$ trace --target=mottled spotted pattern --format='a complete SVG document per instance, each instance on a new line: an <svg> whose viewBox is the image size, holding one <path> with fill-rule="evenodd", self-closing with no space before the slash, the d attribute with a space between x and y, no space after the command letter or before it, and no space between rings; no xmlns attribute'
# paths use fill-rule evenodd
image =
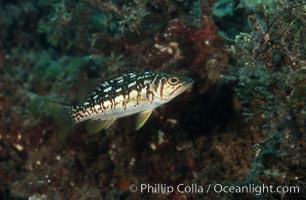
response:
<svg viewBox="0 0 306 200"><path fill-rule="evenodd" d="M160 105L169 101L187 89L192 84L192 80L186 77L164 73L145 72L141 73L131 73L123 74L113 79L107 80L99 83L93 91L81 105L76 105L71 107L71 116L76 123L90 119L95 119L106 120L115 119L158 107ZM176 93L173 91L179 91Z"/></svg>

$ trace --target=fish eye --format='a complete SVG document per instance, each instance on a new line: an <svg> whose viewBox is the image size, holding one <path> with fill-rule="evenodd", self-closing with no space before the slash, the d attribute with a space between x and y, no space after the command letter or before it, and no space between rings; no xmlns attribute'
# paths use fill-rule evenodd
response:
<svg viewBox="0 0 306 200"><path fill-rule="evenodd" d="M174 85L178 83L179 82L179 78L177 77L170 77L168 78L168 82L170 85Z"/></svg>

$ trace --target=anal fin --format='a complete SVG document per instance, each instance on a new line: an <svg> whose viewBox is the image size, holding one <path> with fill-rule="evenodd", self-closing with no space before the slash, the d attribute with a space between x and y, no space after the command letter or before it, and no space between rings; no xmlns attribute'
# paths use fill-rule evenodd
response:
<svg viewBox="0 0 306 200"><path fill-rule="evenodd" d="M110 127L116 120L117 119L112 119L110 120L103 121L101 120L91 120L87 122L86 127L87 131L91 134L94 134L100 132L102 130L104 130Z"/></svg>
<svg viewBox="0 0 306 200"><path fill-rule="evenodd" d="M145 123L150 116L153 110L154 109L150 109L150 110L145 111L138 114L136 121L136 130L139 130Z"/></svg>

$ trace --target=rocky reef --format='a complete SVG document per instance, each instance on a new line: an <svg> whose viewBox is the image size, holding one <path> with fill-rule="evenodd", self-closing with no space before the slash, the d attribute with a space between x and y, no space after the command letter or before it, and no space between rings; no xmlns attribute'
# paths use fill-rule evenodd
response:
<svg viewBox="0 0 306 200"><path fill-rule="evenodd" d="M306 6L303 0L134 0L82 0L33 0L16 1L0 0L0 200L76 199L80 200L123 199L269 199L306 199L306 109L306 71L305 48ZM50 110L49 102L53 100L73 104L77 102L80 88L92 79L103 79L123 71L143 71L147 70L183 74L194 79L193 88L166 105L157 109L142 129L135 131L129 127L132 119L126 118L118 121L110 128L97 134L90 134L81 126L69 133L58 126ZM238 187L248 185L258 186L262 184L276 186L294 186L299 188L299 192L222 192L206 189L211 185L217 185ZM180 184L192 187L203 186L205 192L180 192L176 190L168 194L161 192L143 192L139 190L141 184L161 184L175 188ZM137 191L130 191L133 183L138 187Z"/></svg>

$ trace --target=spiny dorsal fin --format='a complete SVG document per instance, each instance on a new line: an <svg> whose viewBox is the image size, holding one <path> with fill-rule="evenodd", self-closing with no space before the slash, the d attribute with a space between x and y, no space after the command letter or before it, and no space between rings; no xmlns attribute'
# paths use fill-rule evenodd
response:
<svg viewBox="0 0 306 200"><path fill-rule="evenodd" d="M136 121L136 130L139 130L145 123L150 116L153 110L154 109L150 109L150 110L145 111L138 114Z"/></svg>
<svg viewBox="0 0 306 200"><path fill-rule="evenodd" d="M128 68L122 68L124 69L119 69L112 72L110 72L107 74L106 75L107 78L104 80L109 80L116 79L118 77L122 76L122 74L135 73L139 72L137 70L133 70Z"/></svg>
<svg viewBox="0 0 306 200"><path fill-rule="evenodd" d="M102 130L104 130L108 128L114 123L116 119L112 119L110 120L105 121L99 120L90 120L86 123L86 127L87 131L91 134L94 134L100 132Z"/></svg>

